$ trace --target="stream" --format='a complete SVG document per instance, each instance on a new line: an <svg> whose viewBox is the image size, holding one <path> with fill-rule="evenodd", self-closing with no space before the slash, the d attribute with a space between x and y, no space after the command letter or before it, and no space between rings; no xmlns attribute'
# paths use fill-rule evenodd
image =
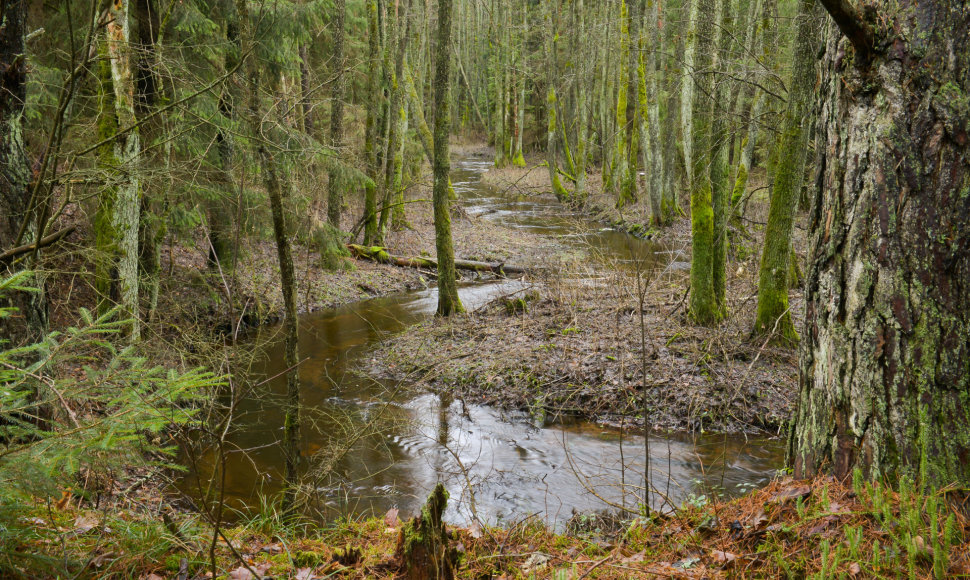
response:
<svg viewBox="0 0 970 580"><path fill-rule="evenodd" d="M560 528L573 514L635 506L642 494L645 438L586 422L560 418L544 419L441 397L392 381L377 380L359 372L376 344L435 314L437 299L435 288L378 298L305 315L300 319L301 391L304 449L322 468L309 467L305 477L316 490L314 510L328 517L380 513L397 506L402 518L417 513L435 482L443 481L451 494L446 521L467 525L476 518L489 523L510 523L533 515L549 526ZM250 384L264 383L257 396L241 396L226 445L225 497L229 505L238 510L259 509L261 498L281 490L283 463L278 441L282 435L285 386L282 337L279 327L264 327L238 346L253 354ZM734 496L769 481L783 464L784 442L766 437L650 433L649 448L653 507L663 508L663 496L676 505L714 492ZM565 244L576 244L619 261L646 260L663 265L678 257L656 245L592 223L566 211L555 199L504 195L481 183L481 175L493 165L489 159L472 157L454 162L452 179L461 204L470 216L561 238ZM523 286L524 282L509 280L462 284L460 298L469 311ZM191 496L199 497L198 482L209 480L218 462L214 449L183 459L191 469L178 487Z"/></svg>

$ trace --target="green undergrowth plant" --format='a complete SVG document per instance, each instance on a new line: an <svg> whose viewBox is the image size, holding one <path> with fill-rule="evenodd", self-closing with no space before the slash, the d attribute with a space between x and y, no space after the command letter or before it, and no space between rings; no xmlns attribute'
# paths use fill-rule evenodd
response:
<svg viewBox="0 0 970 580"><path fill-rule="evenodd" d="M97 317L83 308L79 313L79 324L62 331L49 332L40 342L22 347L0 343L0 546L0 578L8 566L17 567L25 552L12 549L25 539L18 532L24 514L67 494L90 500L130 469L149 467L178 467L172 463L175 447L170 432L193 421L201 398L222 383L220 378L200 368L182 372L149 365L133 346L124 346L130 322L120 317L118 308ZM21 286L30 274L24 271L0 281L0 296L27 290ZM16 315L15 309L0 309L0 319Z"/></svg>

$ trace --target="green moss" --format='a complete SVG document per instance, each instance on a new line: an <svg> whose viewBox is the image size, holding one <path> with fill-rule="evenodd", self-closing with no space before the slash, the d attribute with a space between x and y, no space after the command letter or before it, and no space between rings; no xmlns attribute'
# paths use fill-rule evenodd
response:
<svg viewBox="0 0 970 580"><path fill-rule="evenodd" d="M700 179L700 183L695 183L695 189L692 193L691 202L692 254L690 281L691 286L689 311L691 319L698 324L712 324L718 321L715 303L713 280L713 245L714 241L713 210L711 203L711 190L709 180Z"/></svg>

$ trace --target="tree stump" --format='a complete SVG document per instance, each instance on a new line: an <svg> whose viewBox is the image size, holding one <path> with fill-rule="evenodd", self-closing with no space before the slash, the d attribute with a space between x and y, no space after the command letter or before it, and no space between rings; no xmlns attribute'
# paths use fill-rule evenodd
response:
<svg viewBox="0 0 970 580"><path fill-rule="evenodd" d="M455 551L448 549L446 527L441 518L448 500L448 493L440 482L434 488L420 514L409 521L400 529L395 557L399 570L399 578L410 580L454 580Z"/></svg>

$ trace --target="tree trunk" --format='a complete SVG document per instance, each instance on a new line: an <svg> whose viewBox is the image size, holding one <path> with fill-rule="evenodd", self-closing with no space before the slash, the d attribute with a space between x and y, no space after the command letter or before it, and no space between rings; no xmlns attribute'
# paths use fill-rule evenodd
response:
<svg viewBox="0 0 970 580"><path fill-rule="evenodd" d="M714 83L712 71L716 13L714 0L695 0L692 21L694 58L692 73L693 91L691 146L691 214L692 256L690 278L690 299L689 312L692 320L699 324L714 324L719 318L715 300L713 278L713 255L714 233L711 174L710 169L712 146L712 98Z"/></svg>
<svg viewBox="0 0 970 580"><path fill-rule="evenodd" d="M396 177L403 166L403 156L400 149L403 137L401 120L403 116L404 88L402 83L405 55L409 38L409 0L403 0L395 3L393 15L388 15L389 20L394 23L389 29L388 38L385 50L391 54L384 60L388 61L393 54L393 67L390 71L389 82L390 99L388 105L388 135L384 157L384 167L382 204L378 227L378 239L381 243L385 240L392 211L392 198L396 198L398 193L395 184ZM403 204L395 207L403 210Z"/></svg>
<svg viewBox="0 0 970 580"><path fill-rule="evenodd" d="M797 200L801 190L815 93L816 79L815 63L820 41L821 15L814 0L802 0L799 7L789 97L781 134L777 147L780 157L776 168L759 274L758 305L754 330L756 334L775 333L779 339L793 344L798 338L790 317L788 298L789 259L791 255L791 237Z"/></svg>
<svg viewBox="0 0 970 580"><path fill-rule="evenodd" d="M450 113L450 51L452 0L439 0L438 11L438 25L434 87L435 100L434 143L434 174L433 201L436 247L439 269L438 288L439 292L437 314L445 316L464 311L458 294L454 261L454 253L450 221L448 186L450 169L449 150L449 136L451 124Z"/></svg>
<svg viewBox="0 0 970 580"><path fill-rule="evenodd" d="M377 239L377 193L378 171L377 153L378 119L382 98L382 90L380 86L381 68L380 64L378 7L377 0L368 0L366 5L368 24L368 60L367 109L365 129L364 155L367 174L370 179L365 186L364 223L364 244L372 244Z"/></svg>
<svg viewBox="0 0 970 580"><path fill-rule="evenodd" d="M690 14L690 0L684 0L676 15L668 10L666 19L668 30L680 32L675 36L673 58L669 60L665 75L668 93L666 104L666 112L661 133L664 137L663 155L663 180L660 210L661 225L668 223L675 213L680 213L679 197L678 193L680 169L677 142L687 144L690 134L679 134L682 127L681 118L682 112L681 97L683 93L682 85L686 77L683 70L683 63L685 59L687 30L689 25L680 24L676 26L670 23L683 19ZM684 166L684 173L689 174L690 166Z"/></svg>
<svg viewBox="0 0 970 580"><path fill-rule="evenodd" d="M219 182L223 195L210 196L206 200L206 209L208 217L210 244L208 263L211 269L228 268L234 262L235 248L232 238L233 227L229 201L236 198L237 191L233 172L235 157L235 145L232 131L220 126L216 136L216 143L219 162ZM238 64L239 37L238 24L238 15L234 14L234 9L230 9L226 17L225 37L227 44L233 48L225 51L224 66L224 73L235 69ZM219 109L225 123L230 125L235 122L236 114L235 105L238 75L232 75L223 82L219 99Z"/></svg>
<svg viewBox="0 0 970 580"><path fill-rule="evenodd" d="M26 32L27 0L13 0L5 6L3 26L0 32L0 89L0 101L0 253L18 245L18 235L26 222L29 242L37 236L36 228L30 226L32 222L30 209L31 174L24 132L24 117L27 88L27 66L24 36ZM0 307L17 307L17 314L0 320L0 336L9 341L4 347L16 346L39 341L47 332L47 307L42 278L35 276L24 284L37 288L38 292L16 292L0 301ZM12 261L0 264L0 275L12 274L23 267L13 265Z"/></svg>
<svg viewBox="0 0 970 580"><path fill-rule="evenodd" d="M111 19L106 29L107 45L114 98L114 107L118 128L129 129L115 140L114 156L120 170L120 180L114 195L111 219L113 245L116 249L117 260L114 265L120 287L120 298L126 313L132 320L130 335L132 341L138 340L140 333L139 310L139 292L138 243L141 197L140 166L141 147L139 130L136 126L134 69L133 54L131 41L133 18L131 11L130 0L119 0L111 4Z"/></svg>
<svg viewBox="0 0 970 580"><path fill-rule="evenodd" d="M284 494L284 511L292 509L295 499L299 460L300 412L298 332L295 273L287 231L284 207L284 187L280 177L278 163L263 139L255 139L256 154L271 207L274 234L280 270L280 280L284 303L284 364L286 368L287 390L283 435L284 475L286 487ZM256 59L250 55L246 64L247 87L249 92L248 113L249 129L252 135L268 135L263 124L264 115L260 115L259 92L260 73ZM234 0L239 19L241 44L244 50L251 50L255 40L253 36L246 0Z"/></svg>
<svg viewBox="0 0 970 580"><path fill-rule="evenodd" d="M153 320L157 306L161 272L161 245L166 233L165 223L160 202L168 182L163 185L162 180L168 181L171 174L170 159L172 146L170 142L162 147L143 151L143 163L167 169L160 178L147 177L142 184L138 235L140 280L139 289L145 309L145 320ZM156 0L137 0L135 4L137 25L136 100L136 114L140 122L145 142L151 144L165 133L167 114L156 109L165 87L158 73L163 68L161 64L162 32Z"/></svg>
<svg viewBox="0 0 970 580"><path fill-rule="evenodd" d="M636 201L636 186L635 171L630 167L628 154L630 133L628 125L635 124L635 106L631 108L628 104L631 100L635 103L637 93L631 91L630 69L632 60L635 69L634 52L631 41L632 33L630 8L625 0L620 0L619 8L620 36L618 61L619 65L616 110L616 140L612 162L611 181L617 193L617 207L621 207L627 202ZM631 0L635 3L640 0Z"/></svg>
<svg viewBox="0 0 970 580"><path fill-rule="evenodd" d="M727 106L730 82L727 74L730 68L729 53L732 38L728 31L732 29L731 22L733 18L731 0L718 0L717 45L717 59L715 67L718 73L715 79L714 99L712 105L713 119L711 133L711 159L710 174L712 193L713 228L712 279L716 317L722 320L726 315L726 279L725 274L728 207L730 203L730 189L728 181L729 170L728 154L730 137L728 130L729 122Z"/></svg>
<svg viewBox="0 0 970 580"><path fill-rule="evenodd" d="M659 1L651 0L644 11L643 38L641 45L641 62L638 68L638 79L640 84L639 95L641 102L640 132L641 150L644 159L643 165L646 172L647 194L651 208L651 220L654 225L663 225L665 221L662 208L662 191L663 163L659 132L659 108L657 55L660 51L659 21L660 5Z"/></svg>
<svg viewBox="0 0 970 580"><path fill-rule="evenodd" d="M547 71L546 81L548 86L547 91L547 132L546 155L551 187L556 198L562 201L567 201L570 196L559 178L557 137L556 133L558 126L557 114L558 102L555 84L557 73L556 41L558 33L557 19L554 7L549 3L545 16L549 20L546 24L548 30L545 40L547 61L546 65Z"/></svg>
<svg viewBox="0 0 970 580"><path fill-rule="evenodd" d="M405 62L404 77L405 86L408 97L408 108L411 118L415 121L416 129L421 144L426 156L428 163L433 166L434 150L434 139L430 128L427 123L426 117L424 113L421 100L416 88L410 67ZM453 200L458 199L449 176L448 184L449 198Z"/></svg>
<svg viewBox="0 0 970 580"><path fill-rule="evenodd" d="M970 14L963 5L936 0L901 1L892 12L880 13L880 53L864 44L851 46L833 30L825 52L822 91L827 100L818 119L820 146L827 148L820 189L815 193L810 216L806 290L806 323L802 348L799 399L789 457L799 478L827 470L842 478L858 468L869 477L896 481L908 475L926 486L970 487L970 272L970 169L967 164L970 51Z"/></svg>
<svg viewBox="0 0 970 580"><path fill-rule="evenodd" d="M346 33L344 21L346 14L346 0L336 0L334 11L333 51L334 67L336 71L331 97L331 121L330 125L331 141L331 146L338 151L343 147L343 100L345 96L344 54L343 50ZM328 207L327 214L329 224L338 230L340 226L341 206L343 202L341 194L341 184L337 170L331 169L328 176Z"/></svg>

